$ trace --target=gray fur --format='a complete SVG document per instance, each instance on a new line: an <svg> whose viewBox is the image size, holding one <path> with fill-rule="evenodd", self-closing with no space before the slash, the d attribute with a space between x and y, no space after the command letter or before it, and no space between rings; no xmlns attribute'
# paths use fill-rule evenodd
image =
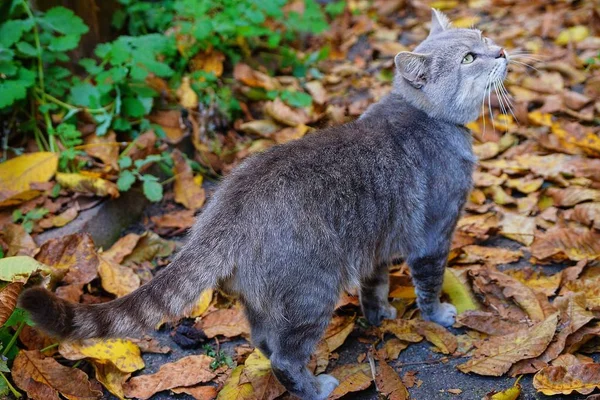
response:
<svg viewBox="0 0 600 400"><path fill-rule="evenodd" d="M434 12L431 35L411 53L400 53L396 58L398 73L391 94L369 108L360 119L342 126L330 128L267 151L244 162L225 179L196 222L189 239L172 264L148 284L122 299L97 306L68 305L73 322L66 321L60 334L69 337L125 335L132 325L150 326L165 315L178 315L191 305L203 289L215 286L238 296L246 308L254 342L271 360L273 371L290 392L303 399L325 399L338 382L326 375L316 379L306 368L310 356L328 324L342 289L360 286L360 298L366 318L375 325L396 314L388 302L387 265L394 255L401 254L410 266L423 318L447 325L454 323L455 308L439 301L442 279L453 230L471 187L474 162L470 132L462 125L476 118L491 80L504 79L507 58L496 58L500 49L488 40L484 42L479 31L451 28L443 13ZM460 64L467 51L478 55L472 64ZM26 307L39 294L27 296ZM64 304L52 307L60 311Z"/></svg>

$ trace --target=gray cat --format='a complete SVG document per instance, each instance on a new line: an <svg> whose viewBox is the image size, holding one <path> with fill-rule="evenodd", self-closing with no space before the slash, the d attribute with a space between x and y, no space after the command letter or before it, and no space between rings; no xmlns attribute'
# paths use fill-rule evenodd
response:
<svg viewBox="0 0 600 400"><path fill-rule="evenodd" d="M482 101L493 83L504 80L508 64L505 51L474 29L453 29L445 15L434 10L430 35L412 52L400 52L395 58L397 73L392 92L354 122L324 130L249 158L225 179L197 220L187 243L171 263L147 284L127 296L96 306L69 303L40 288L30 289L22 294L20 302L40 328L57 337L72 339L126 335L153 326L166 316L177 317L196 301L202 290L216 286L239 297L245 308L254 343L270 360L275 377L293 394L302 399L325 399L339 383L329 375L314 376L306 367L311 354L327 326L342 290L360 286L360 299L364 315L371 324L378 325L385 318L395 318L397 312L388 302L388 263L396 253L404 256L411 270L422 318L447 326L454 324L456 308L439 300L443 274L453 231L472 184L472 170L476 161L472 153L470 132L463 125L479 117Z"/></svg>

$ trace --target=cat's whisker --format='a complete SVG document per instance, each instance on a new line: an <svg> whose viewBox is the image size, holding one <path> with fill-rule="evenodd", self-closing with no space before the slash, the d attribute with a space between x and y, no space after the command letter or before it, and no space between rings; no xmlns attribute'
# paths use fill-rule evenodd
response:
<svg viewBox="0 0 600 400"><path fill-rule="evenodd" d="M493 115L493 113L491 105L491 86L490 89L488 91L488 107L490 115L490 117L493 127L494 132L495 130L495 123Z"/></svg>
<svg viewBox="0 0 600 400"><path fill-rule="evenodd" d="M530 68L538 72L540 71L535 67L531 65L524 62L519 61L515 60L510 60L509 63L512 63L524 66L527 68Z"/></svg>
<svg viewBox="0 0 600 400"><path fill-rule="evenodd" d="M509 58L512 62L513 59L521 59L528 60L536 62L544 62L544 60L528 55L520 54L511 54L510 53Z"/></svg>
<svg viewBox="0 0 600 400"><path fill-rule="evenodd" d="M497 81L493 83L494 87L494 90L496 94L498 101L501 113L504 115L508 114L507 113L504 105L504 101L500 93L499 93Z"/></svg>
<svg viewBox="0 0 600 400"><path fill-rule="evenodd" d="M501 93L503 93L504 98L509 111L512 116L514 121L516 122L519 127L520 125L516 116L514 112L514 108L512 106L512 101L511 96L507 89L502 81L499 81L499 86Z"/></svg>

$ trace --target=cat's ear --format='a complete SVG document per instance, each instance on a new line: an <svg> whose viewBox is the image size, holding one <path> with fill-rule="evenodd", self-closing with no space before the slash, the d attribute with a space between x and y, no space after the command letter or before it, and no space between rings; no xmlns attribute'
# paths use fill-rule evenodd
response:
<svg viewBox="0 0 600 400"><path fill-rule="evenodd" d="M447 16L439 10L432 8L432 13L431 28L429 36L435 35L448 29L451 27L451 23Z"/></svg>
<svg viewBox="0 0 600 400"><path fill-rule="evenodd" d="M416 88L421 88L426 82L426 74L428 66L428 55L410 52L401 52L396 55L394 60L397 69L403 78Z"/></svg>

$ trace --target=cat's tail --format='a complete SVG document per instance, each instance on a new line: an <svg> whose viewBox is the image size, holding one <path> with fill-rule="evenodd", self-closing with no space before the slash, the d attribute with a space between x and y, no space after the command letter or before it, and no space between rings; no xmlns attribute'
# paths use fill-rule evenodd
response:
<svg viewBox="0 0 600 400"><path fill-rule="evenodd" d="M71 303L60 298L43 288L31 288L22 293L19 300L19 306L29 311L36 326L50 335L63 339L79 339L103 337L121 337L138 333L143 330L154 327L163 320L181 315L193 305L203 290L216 286L220 273L215 273L218 269L198 265L198 257L191 251L184 248L175 258L171 264L157 274L152 280L126 296L104 303L91 305Z"/></svg>

